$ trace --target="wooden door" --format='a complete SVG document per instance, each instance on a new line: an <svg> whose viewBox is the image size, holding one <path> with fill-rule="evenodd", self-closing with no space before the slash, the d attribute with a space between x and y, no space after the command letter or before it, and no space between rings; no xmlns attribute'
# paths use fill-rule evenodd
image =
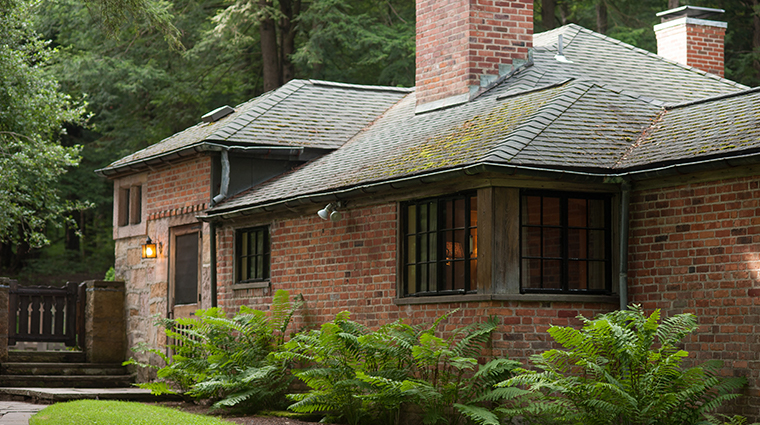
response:
<svg viewBox="0 0 760 425"><path fill-rule="evenodd" d="M201 224L171 229L171 240L172 248L170 258L170 270L169 303L170 313L173 318L192 317L193 312L200 307L200 299L201 233Z"/></svg>

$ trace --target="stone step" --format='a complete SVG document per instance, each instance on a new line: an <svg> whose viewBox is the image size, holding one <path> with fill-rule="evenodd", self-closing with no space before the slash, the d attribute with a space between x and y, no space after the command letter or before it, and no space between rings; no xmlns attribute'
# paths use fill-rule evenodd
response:
<svg viewBox="0 0 760 425"><path fill-rule="evenodd" d="M63 375L67 376L78 375L88 376L97 375L124 375L128 374L127 369L120 364L70 363L9 362L0 365L0 375Z"/></svg>
<svg viewBox="0 0 760 425"><path fill-rule="evenodd" d="M31 351L9 350L9 362L25 362L42 363L46 362L53 363L86 363L86 358L85 353L80 351Z"/></svg>
<svg viewBox="0 0 760 425"><path fill-rule="evenodd" d="M134 380L134 376L130 375L99 375L87 376L75 375L71 376L59 375L0 375L0 387L31 387L54 388L119 388L130 387Z"/></svg>

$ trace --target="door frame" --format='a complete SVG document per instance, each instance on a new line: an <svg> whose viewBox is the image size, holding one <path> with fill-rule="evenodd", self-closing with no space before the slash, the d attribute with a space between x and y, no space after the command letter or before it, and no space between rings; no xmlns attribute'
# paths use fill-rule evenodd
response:
<svg viewBox="0 0 760 425"><path fill-rule="evenodd" d="M172 319L183 317L192 317L192 313L201 307L202 267L203 233L203 228L202 223L195 222L191 224L173 227L169 229L170 238L169 273L169 283L167 286L167 303L168 317ZM198 237L197 268L197 296L196 303L192 304L175 305L175 271L177 246L176 241L177 236L189 235L187 234L197 233Z"/></svg>

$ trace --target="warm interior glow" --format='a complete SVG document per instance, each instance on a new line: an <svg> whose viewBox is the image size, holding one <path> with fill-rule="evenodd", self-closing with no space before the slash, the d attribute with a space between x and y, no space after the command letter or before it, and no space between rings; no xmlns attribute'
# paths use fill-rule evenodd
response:
<svg viewBox="0 0 760 425"><path fill-rule="evenodd" d="M142 245L142 258L156 258L157 256L156 244L151 241L149 237L146 241L146 243Z"/></svg>

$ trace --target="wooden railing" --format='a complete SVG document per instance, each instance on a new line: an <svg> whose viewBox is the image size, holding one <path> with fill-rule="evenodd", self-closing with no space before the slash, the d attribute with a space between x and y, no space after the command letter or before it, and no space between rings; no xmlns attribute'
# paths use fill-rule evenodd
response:
<svg viewBox="0 0 760 425"><path fill-rule="evenodd" d="M12 345L19 341L50 342L61 342L70 347L79 345L81 348L84 335L84 318L85 286L70 282L62 288L48 287L19 287L16 281L11 281L8 295L9 307L9 315L8 344Z"/></svg>

